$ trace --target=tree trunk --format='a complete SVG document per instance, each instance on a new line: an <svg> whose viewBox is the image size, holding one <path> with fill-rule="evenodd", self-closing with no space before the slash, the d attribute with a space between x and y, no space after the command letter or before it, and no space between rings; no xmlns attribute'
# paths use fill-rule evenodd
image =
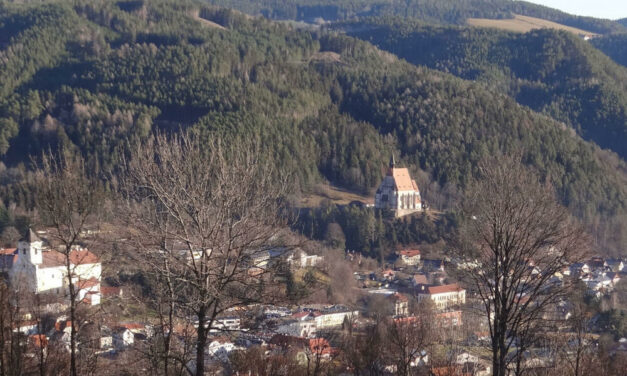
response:
<svg viewBox="0 0 627 376"><path fill-rule="evenodd" d="M205 364L204 360L205 358L205 351L207 339L207 328L205 327L206 315L206 309L202 308L197 314L198 322L197 336L196 359L196 376L204 376L204 372Z"/></svg>
<svg viewBox="0 0 627 376"><path fill-rule="evenodd" d="M66 256L66 263L68 283L70 302L70 323L71 327L70 336L70 372L71 376L78 376L76 360L76 296L75 287L72 281L72 273L70 261L69 253ZM70 252L71 248L70 246L66 251L66 252Z"/></svg>

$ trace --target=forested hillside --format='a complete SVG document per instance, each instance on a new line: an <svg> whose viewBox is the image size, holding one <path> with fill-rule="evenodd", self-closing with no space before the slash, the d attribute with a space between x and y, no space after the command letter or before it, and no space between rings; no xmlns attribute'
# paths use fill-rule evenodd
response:
<svg viewBox="0 0 627 376"><path fill-rule="evenodd" d="M422 189L428 201L446 195L445 207L453 207L476 168L476 162L488 155L517 152L556 187L561 200L596 231L600 243L617 252L627 225L627 167L619 158L585 141L561 123L521 106L508 96L442 72L414 66L355 38L323 32L310 33L238 13L185 1L84 1L38 5L3 5L0 11L1 48L0 55L0 148L6 167L0 174L2 201L28 207L33 203L31 194L15 183L30 178L22 164L51 146L85 154L94 173L115 172L119 155L133 139L142 139L155 129L174 131L185 127L209 136L258 138L278 165L293 171L299 189L307 190L324 178L354 191L369 192L377 183L392 151L428 184ZM574 43L567 36L559 35L565 44ZM543 38L543 32L529 38Z"/></svg>
<svg viewBox="0 0 627 376"><path fill-rule="evenodd" d="M592 39L591 43L597 48L616 62L626 67L627 67L627 33L620 33L618 34L612 34Z"/></svg>
<svg viewBox="0 0 627 376"><path fill-rule="evenodd" d="M398 16L408 19L415 19L438 24L464 24L468 18L492 18L497 19L512 18L514 14L518 14L540 18L598 33L606 33L622 31L627 31L624 25L612 21L571 15L554 9L523 1L501 0L411 0L400 2L394 2L378 0L260 0L208 0L213 4L237 9L250 14L261 14L268 18L279 19L299 20L309 22L349 20L358 17Z"/></svg>
<svg viewBox="0 0 627 376"><path fill-rule="evenodd" d="M496 91L509 95L521 104L548 115L573 127L582 137L614 151L624 158L627 157L627 69L617 65L581 38L566 32L544 29L522 34L474 28L424 26L418 23L389 19L371 24L353 23L345 26L349 34L368 41L413 63L451 73L459 77L484 83Z"/></svg>

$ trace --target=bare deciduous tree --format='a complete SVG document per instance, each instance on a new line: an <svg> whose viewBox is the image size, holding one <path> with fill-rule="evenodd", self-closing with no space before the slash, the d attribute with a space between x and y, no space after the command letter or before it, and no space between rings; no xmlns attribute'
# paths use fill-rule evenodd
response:
<svg viewBox="0 0 627 376"><path fill-rule="evenodd" d="M23 334L15 331L22 320L23 314L20 303L20 295L13 290L2 281L0 281L0 376L7 376L20 375L24 372L25 349L23 345Z"/></svg>
<svg viewBox="0 0 627 376"><path fill-rule="evenodd" d="M400 376L408 376L412 374L412 364L421 353L434 343L436 338L434 314L432 304L428 304L431 300L425 300L425 302L420 302L415 312L416 316L393 319L386 323L386 336L390 358L396 366L396 374Z"/></svg>
<svg viewBox="0 0 627 376"><path fill-rule="evenodd" d="M460 240L455 250L460 269L469 286L477 295L487 315L491 340L492 360L495 376L505 376L512 359L508 354L517 340L521 339L537 320L541 320L543 310L562 297L570 284L568 280L557 280L556 274L583 257L587 239L581 227L572 220L565 208L558 204L550 187L540 184L537 176L514 158L504 157L500 160L493 159L480 163L478 180L469 189L463 205L464 218L460 231Z"/></svg>
<svg viewBox="0 0 627 376"><path fill-rule="evenodd" d="M80 259L88 256L87 252L75 253L75 247L85 242L87 226L92 226L100 220L98 214L104 202L104 193L99 183L87 174L84 160L79 156L67 156L61 152L56 155L49 153L42 156L41 168L37 172L36 187L36 204L43 224L49 227L48 240L59 247L58 251L62 254L65 268L65 279L69 302L69 319L72 323L70 335L70 375L78 376L77 355L77 340L79 293L78 283L82 277L77 268L87 260Z"/></svg>
<svg viewBox="0 0 627 376"><path fill-rule="evenodd" d="M157 134L145 143L136 145L136 151L126 163L122 185L126 200L125 215L129 218L135 257L147 266L163 289L160 299L163 304L162 316L169 326L173 325L173 316L196 321L196 342L195 367L185 365L189 373L204 375L205 365L205 353L209 332L216 327L216 319L227 310L252 303L269 302L281 295L274 287L268 251L283 245L282 236L286 230L286 219L282 216L283 200L288 185L275 168L265 161L254 143L225 144L218 141L204 144L199 137L185 133L169 137L163 134ZM172 354L168 354L171 339L166 336L163 359L166 364L163 371L168 374L167 363Z"/></svg>

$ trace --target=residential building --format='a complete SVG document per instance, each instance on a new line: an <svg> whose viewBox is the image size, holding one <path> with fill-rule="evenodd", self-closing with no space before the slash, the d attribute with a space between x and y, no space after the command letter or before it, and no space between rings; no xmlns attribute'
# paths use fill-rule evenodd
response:
<svg viewBox="0 0 627 376"><path fill-rule="evenodd" d="M620 259L607 259L606 261L607 267L610 271L615 272L619 272L623 271L624 267L624 262Z"/></svg>
<svg viewBox="0 0 627 376"><path fill-rule="evenodd" d="M296 249L287 256L286 260L291 267L295 269L307 268L308 267L313 267L319 264L324 258L321 256L306 253L303 249Z"/></svg>
<svg viewBox="0 0 627 376"><path fill-rule="evenodd" d="M225 331L236 331L240 330L240 326L241 322L240 318L236 316L230 316L226 317L218 317L214 322L210 331L212 332Z"/></svg>
<svg viewBox="0 0 627 376"><path fill-rule="evenodd" d="M413 286L428 285L428 280L426 275L422 274L416 274L412 277L411 281Z"/></svg>
<svg viewBox="0 0 627 376"><path fill-rule="evenodd" d="M338 327L342 325L345 320L358 317L360 312L356 310L350 310L349 308L341 306L332 306L320 311L316 312L315 311L313 315L315 319L317 328L318 330L327 329Z"/></svg>
<svg viewBox="0 0 627 376"><path fill-rule="evenodd" d="M409 313L408 299L404 294L396 293L390 296L392 300L393 304L393 316L407 316Z"/></svg>
<svg viewBox="0 0 627 376"><path fill-rule="evenodd" d="M420 251L416 249L410 249L406 250L402 250L398 252L399 255L402 262L406 265L418 265L420 262Z"/></svg>
<svg viewBox="0 0 627 376"><path fill-rule="evenodd" d="M113 345L117 348L121 349L133 345L135 338L135 336L131 330L125 327L121 326L113 329Z"/></svg>
<svg viewBox="0 0 627 376"><path fill-rule="evenodd" d="M466 294L465 293L465 289L461 288L458 284L447 284L449 285L433 286L421 286L417 293L417 298L420 302L423 299L428 298L433 301L437 309L441 310L460 305L465 303Z"/></svg>

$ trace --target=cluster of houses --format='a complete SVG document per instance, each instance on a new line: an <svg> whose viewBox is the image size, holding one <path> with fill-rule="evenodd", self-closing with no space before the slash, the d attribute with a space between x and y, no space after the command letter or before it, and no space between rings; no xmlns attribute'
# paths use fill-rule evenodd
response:
<svg viewBox="0 0 627 376"><path fill-rule="evenodd" d="M252 305L231 310L216 319L210 331L210 341L206 350L208 367L228 363L231 353L254 346L261 346L266 353L290 351L302 365L308 363L313 353L322 359L332 359L340 351L329 334L348 327L358 330L369 322L367 307L356 308L343 305L310 304L290 307ZM427 302L437 326L444 329L460 330L466 320L462 308L467 302L466 290L447 273L449 264L442 259L424 258L419 249L399 249L390 264L377 270L355 272L353 276L358 282L361 296L375 298L379 309L396 322L416 322L421 319L412 305ZM78 290L79 301L87 307L98 306L104 299L120 299L122 292L120 288L101 285L102 266L98 257L87 249L76 247L67 252L52 249L40 238L46 234L30 231L19 241L16 248L0 249L0 273L19 294L38 294L62 301L68 292L68 280L72 281ZM123 322L111 321L106 325L88 322L81 324L81 331L89 333L91 348L101 354L112 356L128 350L151 338L156 333L150 322ZM558 277L575 276L585 283L592 292L599 295L609 293L627 272L623 260L594 257L584 263L574 264L563 270ZM71 323L64 315L59 315L50 326L42 327L41 323L26 316L14 329L24 334L31 348L46 348L52 342L69 349ZM300 249L292 250L275 249L258 253L249 261L251 273L256 273L280 258L294 269L318 267L323 257L310 254ZM490 363L477 354L461 348L450 355L451 363L446 367L433 367L429 369L430 375L490 375ZM468 339L469 347L484 345L489 339L485 327L478 326ZM430 355L428 349L420 349L410 363L412 367L427 367ZM529 355L526 361L534 362L546 361L547 357L535 353ZM391 374L396 372L396 365L390 364L385 371ZM356 260L355 254L347 251L346 260ZM187 328L194 332L194 322L189 322ZM172 328L178 334L188 329Z"/></svg>
<svg viewBox="0 0 627 376"><path fill-rule="evenodd" d="M605 259L601 257L594 257L586 262L572 264L569 269L564 272L575 276L585 283L589 290L598 297L612 292L621 279L627 277L627 270L624 261L620 259Z"/></svg>

